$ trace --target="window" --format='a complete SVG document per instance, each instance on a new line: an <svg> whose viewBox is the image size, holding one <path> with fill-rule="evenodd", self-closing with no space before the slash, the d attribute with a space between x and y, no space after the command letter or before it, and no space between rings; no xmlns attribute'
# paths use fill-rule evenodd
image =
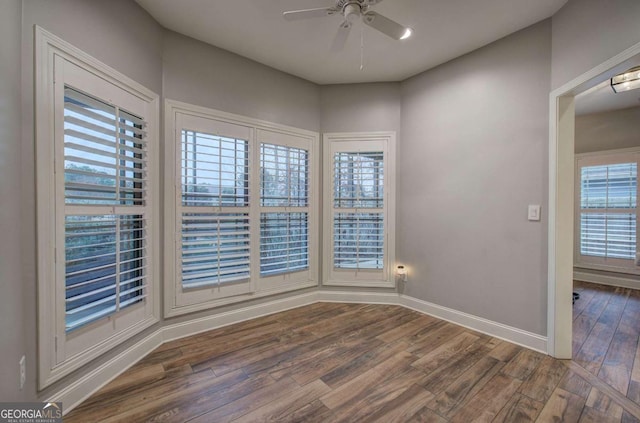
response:
<svg viewBox="0 0 640 423"><path fill-rule="evenodd" d="M181 223L182 249L182 286L186 288L225 284L249 279L250 237L248 208L249 204L248 175L248 141L188 130L182 130L182 147L181 152L182 174L182 219Z"/></svg>
<svg viewBox="0 0 640 423"><path fill-rule="evenodd" d="M43 388L157 321L159 308L153 274L157 261L153 243L156 238L156 213L152 206L155 198L157 159L156 143L157 96L130 80L38 28L36 70L38 77L36 92L38 229L39 385Z"/></svg>
<svg viewBox="0 0 640 423"><path fill-rule="evenodd" d="M328 277L324 282L329 285L394 286L393 273L390 268L393 264L394 224L393 215L393 173L394 135L389 133L374 133L372 134L327 134L324 139L326 152L325 161L325 226L328 230L325 234L325 273Z"/></svg>
<svg viewBox="0 0 640 423"><path fill-rule="evenodd" d="M333 173L334 207L335 212L333 222L333 264L334 268L373 269L383 269L384 258L384 153L381 151L371 152L336 152L333 157L334 167Z"/></svg>
<svg viewBox="0 0 640 423"><path fill-rule="evenodd" d="M309 263L308 207L309 203L308 171L309 167L307 150L274 144L260 143L260 183L261 205L260 230L260 270L261 276L292 272L308 269Z"/></svg>
<svg viewBox="0 0 640 423"><path fill-rule="evenodd" d="M143 175L147 170L145 123L143 119L65 85L64 92L64 130L65 264L65 325L67 333L144 300L147 286L145 233L146 229L145 206L147 185ZM103 206L112 206L111 213L104 213Z"/></svg>
<svg viewBox="0 0 640 423"><path fill-rule="evenodd" d="M582 155L577 158L577 173L576 182L578 186L576 206L577 246L576 262L577 266L595 267L610 267L634 269L637 249L637 225L638 157L637 153L614 154L610 153L601 155Z"/></svg>
<svg viewBox="0 0 640 423"><path fill-rule="evenodd" d="M175 172L168 171L166 186L176 188L175 195L168 193L166 215L169 225L165 236L168 242L166 263L167 287L165 314L172 316L275 293L317 285L317 268L315 254L318 237L313 232L317 219L313 209L316 199L314 184L314 152L317 134L167 100L168 132L175 134L175 141L167 146L168 161L175 164Z"/></svg>

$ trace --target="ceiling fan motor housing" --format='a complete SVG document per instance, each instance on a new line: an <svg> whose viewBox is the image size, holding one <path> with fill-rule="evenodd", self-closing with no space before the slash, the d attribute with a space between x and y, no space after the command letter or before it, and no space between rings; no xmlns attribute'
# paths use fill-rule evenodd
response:
<svg viewBox="0 0 640 423"><path fill-rule="evenodd" d="M350 2L345 5L343 9L343 15L346 21L350 23L354 22L357 19L361 16L362 12L361 7L358 2Z"/></svg>
<svg viewBox="0 0 640 423"><path fill-rule="evenodd" d="M361 8L363 13L370 7L382 1L383 0L336 0L336 9L343 10L347 4L358 4Z"/></svg>

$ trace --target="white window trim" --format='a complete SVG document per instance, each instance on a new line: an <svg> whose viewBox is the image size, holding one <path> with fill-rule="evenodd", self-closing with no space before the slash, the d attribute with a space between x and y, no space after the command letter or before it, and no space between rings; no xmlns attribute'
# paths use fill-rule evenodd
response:
<svg viewBox="0 0 640 423"><path fill-rule="evenodd" d="M165 208L164 241L165 248L164 261L164 317L172 317L285 292L318 286L319 210L319 133L278 124L169 99L165 99ZM250 292L228 297L206 299L196 304L179 305L177 300L182 288L177 270L178 250L178 235L176 231L177 211L177 203L180 199L181 184L177 172L176 141L180 138L182 129L177 126L178 115L185 115L207 119L211 119L252 128L250 143L250 215L251 235L250 239L251 287ZM291 136L308 139L310 144L309 157L310 198L309 203L309 278L302 279L285 274L260 278L259 219L260 212L259 183L259 138L257 134L261 131L282 134L284 138Z"/></svg>
<svg viewBox="0 0 640 423"><path fill-rule="evenodd" d="M323 259L323 285L330 286L369 287L394 288L396 284L395 273L395 214L396 200L395 196L396 186L396 133L392 131L376 132L328 133L323 134ZM332 182L333 168L333 159L331 155L331 143L348 142L357 142L360 141L381 141L386 144L386 152L384 174L384 197L385 239L384 262L382 271L370 270L361 270L362 275L369 273L375 277L367 278L354 278L346 275L351 272L340 272L333 269L332 253L333 247L333 224L332 220L333 196L333 186ZM339 273L344 273L344 277L338 277Z"/></svg>
<svg viewBox="0 0 640 423"><path fill-rule="evenodd" d="M581 259L580 248L580 238L581 234L580 229L581 179L580 170L581 166L595 165L600 164L611 164L632 161L638 161L640 165L640 147L632 147L621 149L609 150L576 154L575 159L574 196L574 269L581 269L614 272L635 275L640 275L640 266L633 264L627 266L621 265L619 266L596 263ZM637 224L636 233L637 244L640 241L640 224ZM636 215L640 214L637 210ZM639 189L640 191L640 184L638 184Z"/></svg>
<svg viewBox="0 0 640 423"><path fill-rule="evenodd" d="M148 89L61 39L41 28L35 26L35 78L36 180L37 214L36 220L37 236L38 340L38 385L41 390L150 326L159 321L160 311L158 272L159 257L157 243L159 224L159 209L154 204L158 191L158 181L159 147L151 145L158 142L159 96ZM151 215L147 228L149 236L148 249L150 262L147 300L150 305L150 311L143 320L122 329L105 339L101 339L80 353L56 364L56 348L66 341L57 337L56 321L65 318L56 315L56 297L63 294L56 280L55 246L56 209L54 166L54 63L56 55L88 71L110 83L138 97L149 105L150 114L147 118L147 134L151 141L148 151L149 174L148 207Z"/></svg>

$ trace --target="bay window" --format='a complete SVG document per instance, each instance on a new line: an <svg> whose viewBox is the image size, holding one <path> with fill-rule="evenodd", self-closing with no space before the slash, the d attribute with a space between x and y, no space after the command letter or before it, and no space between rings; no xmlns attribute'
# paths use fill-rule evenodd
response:
<svg viewBox="0 0 640 423"><path fill-rule="evenodd" d="M167 272L165 310L167 316L177 315L270 294L317 285L316 245L318 237L312 230L317 223L315 184L317 135L310 132L168 100L167 105L167 133L173 135L167 147L167 228L165 235L168 240L165 265Z"/></svg>

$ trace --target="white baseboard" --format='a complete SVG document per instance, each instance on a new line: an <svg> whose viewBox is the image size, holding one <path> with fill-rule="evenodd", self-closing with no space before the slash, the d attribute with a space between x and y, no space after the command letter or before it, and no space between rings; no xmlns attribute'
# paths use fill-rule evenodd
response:
<svg viewBox="0 0 640 423"><path fill-rule="evenodd" d="M327 291L323 290L317 292L318 297L316 302L333 302L356 303L379 304L383 304L400 305L398 294L393 292L388 293L366 292L340 291Z"/></svg>
<svg viewBox="0 0 640 423"><path fill-rule="evenodd" d="M63 412L65 415L83 401L124 372L163 343L161 328L154 332L122 352L113 358L72 383L45 400L47 402L63 402Z"/></svg>
<svg viewBox="0 0 640 423"><path fill-rule="evenodd" d="M542 353L547 354L547 337L526 331L493 321L445 307L408 296L400 295L400 304L405 307L477 331Z"/></svg>
<svg viewBox="0 0 640 423"><path fill-rule="evenodd" d="M318 302L342 302L398 305L454 323L546 354L548 338L472 315L407 296L394 293L340 291L317 291L308 293L271 301L180 323L164 326L102 365L83 376L47 399L46 402L63 402L65 414L165 342L178 339L225 326Z"/></svg>
<svg viewBox="0 0 640 423"><path fill-rule="evenodd" d="M168 325L162 328L163 336L163 342L167 342L211 330L248 320L261 317L317 302L317 292L318 291L267 302L213 315L191 320L181 323Z"/></svg>
<svg viewBox="0 0 640 423"><path fill-rule="evenodd" d="M640 281L634 279L616 276L605 275L599 274L595 274L588 272L574 271L573 276L574 280L599 284L606 285L622 287L634 289L640 289Z"/></svg>

